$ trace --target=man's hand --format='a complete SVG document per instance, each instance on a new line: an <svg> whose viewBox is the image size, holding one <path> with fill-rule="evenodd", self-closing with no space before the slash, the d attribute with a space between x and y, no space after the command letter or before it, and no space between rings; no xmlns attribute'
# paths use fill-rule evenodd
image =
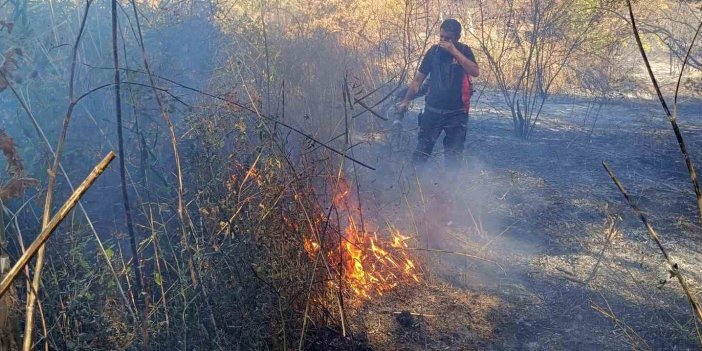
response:
<svg viewBox="0 0 702 351"><path fill-rule="evenodd" d="M443 40L439 41L438 46L442 48L448 52L455 57L459 52L452 41L448 41Z"/></svg>
<svg viewBox="0 0 702 351"><path fill-rule="evenodd" d="M407 99L403 99L403 100L396 104L396 106L395 106L398 113L403 113L407 111L409 102Z"/></svg>
<svg viewBox="0 0 702 351"><path fill-rule="evenodd" d="M469 59L456 47L452 41L440 40L438 46L450 53L454 58L463 68L465 72L474 77L478 77L480 73L477 63Z"/></svg>

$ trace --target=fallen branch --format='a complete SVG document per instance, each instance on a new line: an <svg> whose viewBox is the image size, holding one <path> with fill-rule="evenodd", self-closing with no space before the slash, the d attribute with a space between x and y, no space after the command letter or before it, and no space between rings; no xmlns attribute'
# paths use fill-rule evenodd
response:
<svg viewBox="0 0 702 351"><path fill-rule="evenodd" d="M48 223L32 244L27 249L17 261L0 283L0 299L4 295L21 271L28 263L49 238L58 226L78 202L79 200L92 185L95 181L104 171L116 155L111 151L105 157L91 172L83 182L78 187Z"/></svg>
<svg viewBox="0 0 702 351"><path fill-rule="evenodd" d="M656 232L641 210L632 200L617 177L605 162L602 162L603 166L630 206L634 210L646 227L650 234L662 253L669 266L669 270L672 279L673 276L677 278L685 293L691 306L693 313L700 322L702 322L702 309L691 292L679 269L678 264L673 262L671 258L663 246ZM702 339L699 339L700 343L702 344Z"/></svg>
<svg viewBox="0 0 702 351"><path fill-rule="evenodd" d="M360 100L355 98L354 97L354 102L359 105L372 114L382 120L387 121L388 119L382 116L373 110L372 109L372 108L368 106Z"/></svg>

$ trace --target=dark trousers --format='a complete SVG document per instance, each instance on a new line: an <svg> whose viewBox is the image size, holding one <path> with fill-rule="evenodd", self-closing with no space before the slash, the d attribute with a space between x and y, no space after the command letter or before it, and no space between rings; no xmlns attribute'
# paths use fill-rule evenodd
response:
<svg viewBox="0 0 702 351"><path fill-rule="evenodd" d="M426 110L419 116L419 130L417 147L413 154L412 159L415 166L420 167L423 165L431 154L437 140L443 131L445 135L443 143L445 154L446 169L458 169L462 160L464 145L466 139L468 115L465 111L459 111L447 114L442 114Z"/></svg>

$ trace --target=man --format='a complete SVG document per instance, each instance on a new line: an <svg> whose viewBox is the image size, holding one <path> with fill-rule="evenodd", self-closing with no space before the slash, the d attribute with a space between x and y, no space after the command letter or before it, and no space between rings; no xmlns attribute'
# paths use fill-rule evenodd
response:
<svg viewBox="0 0 702 351"><path fill-rule="evenodd" d="M415 166L419 167L424 164L430 155L436 142L442 131L445 132L444 143L446 166L450 169L455 169L459 167L466 137L468 116L467 105L471 88L465 86L469 85L470 77L479 77L479 69L471 49L466 45L458 42L461 36L461 25L456 19L447 19L440 25L440 41L426 52L415 76L410 84L404 98L397 106L398 111L403 112L407 110L408 103L416 95L426 77L430 75L429 86L424 112L420 114L418 142L412 158Z"/></svg>

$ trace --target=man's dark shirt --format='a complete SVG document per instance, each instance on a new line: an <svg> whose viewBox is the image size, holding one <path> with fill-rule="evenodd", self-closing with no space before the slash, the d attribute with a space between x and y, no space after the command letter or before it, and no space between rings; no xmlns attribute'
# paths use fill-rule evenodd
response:
<svg viewBox="0 0 702 351"><path fill-rule="evenodd" d="M419 67L418 71L429 76L429 92L426 98L426 104L438 109L457 110L464 107L462 99L462 85L465 72L462 66L454 59L452 55L437 45L433 45L426 53ZM455 46L462 54L471 61L476 62L474 56L470 48L466 44L459 43Z"/></svg>

